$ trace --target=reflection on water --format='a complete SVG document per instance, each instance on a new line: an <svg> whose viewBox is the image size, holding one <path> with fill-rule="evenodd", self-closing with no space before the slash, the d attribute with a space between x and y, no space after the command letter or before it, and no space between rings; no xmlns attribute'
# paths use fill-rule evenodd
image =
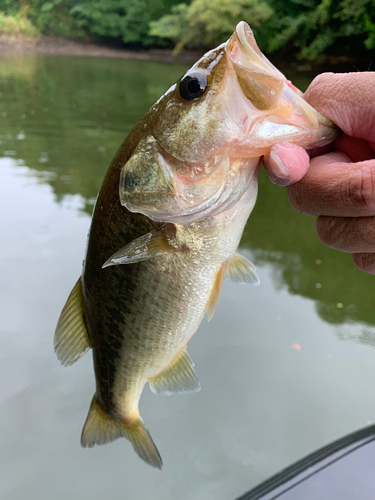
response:
<svg viewBox="0 0 375 500"><path fill-rule="evenodd" d="M373 277L361 272L354 266L350 255L335 251L321 244L316 235L314 217L307 217L291 209L285 191L271 184L263 172L260 177L259 194L257 203L245 230L241 245L252 250L256 256L255 263L269 262L273 264L275 281L280 286L286 286L290 293L309 297L315 301L318 314L326 321L335 324L340 324L351 321L361 321L374 325L375 319L373 304Z"/></svg>
<svg viewBox="0 0 375 500"><path fill-rule="evenodd" d="M40 172L41 178L52 184L57 201L67 194L81 193L87 204L87 212L91 215L92 205L102 181L106 169L117 148L138 119L157 99L185 70L184 66L173 66L133 61L102 59L78 58L11 55L0 59L0 116L1 120L0 137L0 155L22 159L27 166Z"/></svg>
<svg viewBox="0 0 375 500"><path fill-rule="evenodd" d="M84 200L84 209L91 215L92 207L110 161L123 139L143 113L150 107L165 89L185 71L185 66L135 61L13 55L0 59L0 114L1 118L0 141L0 155L14 157L19 163L33 169L40 180L50 184L58 202L68 194L80 194ZM280 286L288 285L288 291L315 299L318 313L327 321L338 324L351 320L374 324L371 288L373 279L358 271L351 263L351 257L324 247L315 236L315 219L300 215L291 209L284 190L272 185L263 173L260 177L259 199L240 246L251 249L257 263L269 262L273 264L275 280ZM297 82L303 89L309 82L299 76Z"/></svg>
<svg viewBox="0 0 375 500"><path fill-rule="evenodd" d="M274 186L261 174L259 199L245 231L240 250L257 263L262 286L254 288L226 282L215 317L210 323L203 322L189 349L203 387L199 394L158 398L145 390L140 409L165 460L162 474L142 464L125 440L87 451L79 447L79 436L95 386L90 354L68 370L59 366L52 351L53 332L60 310L80 272L92 205L112 155L137 119L186 68L180 66L134 61L54 57L0 57L0 182L1 244L0 416L1 468L5 479L0 486L2 499L21 499L109 498L198 499L232 499L270 475L326 443L371 422L375 417L375 407L372 397L375 372L374 332L375 324L371 297L373 278L355 269L350 257L324 247L315 234L315 221L290 209L284 189Z"/></svg>
<svg viewBox="0 0 375 500"><path fill-rule="evenodd" d="M375 347L375 330L365 326L361 330L355 329L354 332L349 333L346 331L340 331L339 336L340 340L350 340L355 341L366 346Z"/></svg>

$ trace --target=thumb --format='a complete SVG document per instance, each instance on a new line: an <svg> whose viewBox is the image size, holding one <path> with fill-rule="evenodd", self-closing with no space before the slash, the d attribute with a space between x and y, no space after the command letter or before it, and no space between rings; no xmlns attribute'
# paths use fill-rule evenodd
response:
<svg viewBox="0 0 375 500"><path fill-rule="evenodd" d="M264 156L263 162L268 175L271 181L276 184L282 186L290 185L302 179L306 173L309 167L310 161L308 153L301 147L291 143L280 143L273 146L268 154Z"/></svg>
<svg viewBox="0 0 375 500"><path fill-rule="evenodd" d="M343 130L346 135L371 142L375 142L375 102L374 98L375 78L375 72L359 72L355 73L346 73L340 74L324 73L316 77L312 82L303 97L316 109L325 116L330 119Z"/></svg>

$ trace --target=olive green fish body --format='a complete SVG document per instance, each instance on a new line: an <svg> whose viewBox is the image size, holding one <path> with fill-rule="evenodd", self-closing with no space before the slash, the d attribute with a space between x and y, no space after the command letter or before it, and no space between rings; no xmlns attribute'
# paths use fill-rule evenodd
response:
<svg viewBox="0 0 375 500"><path fill-rule="evenodd" d="M254 265L236 252L246 222L255 203L257 192L257 177L261 159L275 143L291 142L310 149L330 142L338 135L335 126L305 102L300 92L261 53L248 26L241 21L229 40L206 54L150 108L120 147L106 175L95 206L82 276L75 285L62 311L55 333L55 350L60 361L65 366L73 364L91 347L93 352L96 389L82 433L81 444L89 447L123 437L129 440L140 457L152 466L162 468L162 459L139 414L138 404L144 385L148 382L152 391L158 395L197 391L200 387L186 346L205 314L211 319L219 298L224 276L236 282L259 284Z"/></svg>

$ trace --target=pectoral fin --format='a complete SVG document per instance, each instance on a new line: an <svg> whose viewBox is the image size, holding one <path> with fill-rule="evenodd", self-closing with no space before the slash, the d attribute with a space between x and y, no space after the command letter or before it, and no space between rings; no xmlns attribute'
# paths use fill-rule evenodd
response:
<svg viewBox="0 0 375 500"><path fill-rule="evenodd" d="M238 253L236 253L230 262L226 272L226 276L232 281L237 283L259 285L260 281L258 276L256 270L255 266L245 257Z"/></svg>
<svg viewBox="0 0 375 500"><path fill-rule="evenodd" d="M101 268L122 264L127 264L134 263L167 254L168 253L189 250L186 246L178 244L176 240L176 229L175 225L171 223L168 223L138 238L122 248L109 258Z"/></svg>
<svg viewBox="0 0 375 500"><path fill-rule="evenodd" d="M63 366L68 366L73 364L84 355L91 346L85 322L83 316L83 309L82 292L81 277L72 290L62 311L56 329L54 339L54 348L57 356L60 362Z"/></svg>
<svg viewBox="0 0 375 500"><path fill-rule="evenodd" d="M197 392L201 389L200 384L194 369L194 364L186 349L183 349L162 372L149 380L150 389L153 393L161 395L169 395L179 393Z"/></svg>
<svg viewBox="0 0 375 500"><path fill-rule="evenodd" d="M226 261L222 266L217 273L213 287L206 307L206 313L208 321L210 321L214 314L217 304L219 300L222 288L224 278L228 264Z"/></svg>

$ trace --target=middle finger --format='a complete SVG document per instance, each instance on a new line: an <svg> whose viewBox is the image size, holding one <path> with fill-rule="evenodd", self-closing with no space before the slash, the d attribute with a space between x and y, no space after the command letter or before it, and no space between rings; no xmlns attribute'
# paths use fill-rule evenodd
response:
<svg viewBox="0 0 375 500"><path fill-rule="evenodd" d="M344 217L375 216L375 160L370 160L354 163L344 153L335 151L312 159L310 168L304 178L300 181L287 188L290 203L297 210L306 214Z"/></svg>

